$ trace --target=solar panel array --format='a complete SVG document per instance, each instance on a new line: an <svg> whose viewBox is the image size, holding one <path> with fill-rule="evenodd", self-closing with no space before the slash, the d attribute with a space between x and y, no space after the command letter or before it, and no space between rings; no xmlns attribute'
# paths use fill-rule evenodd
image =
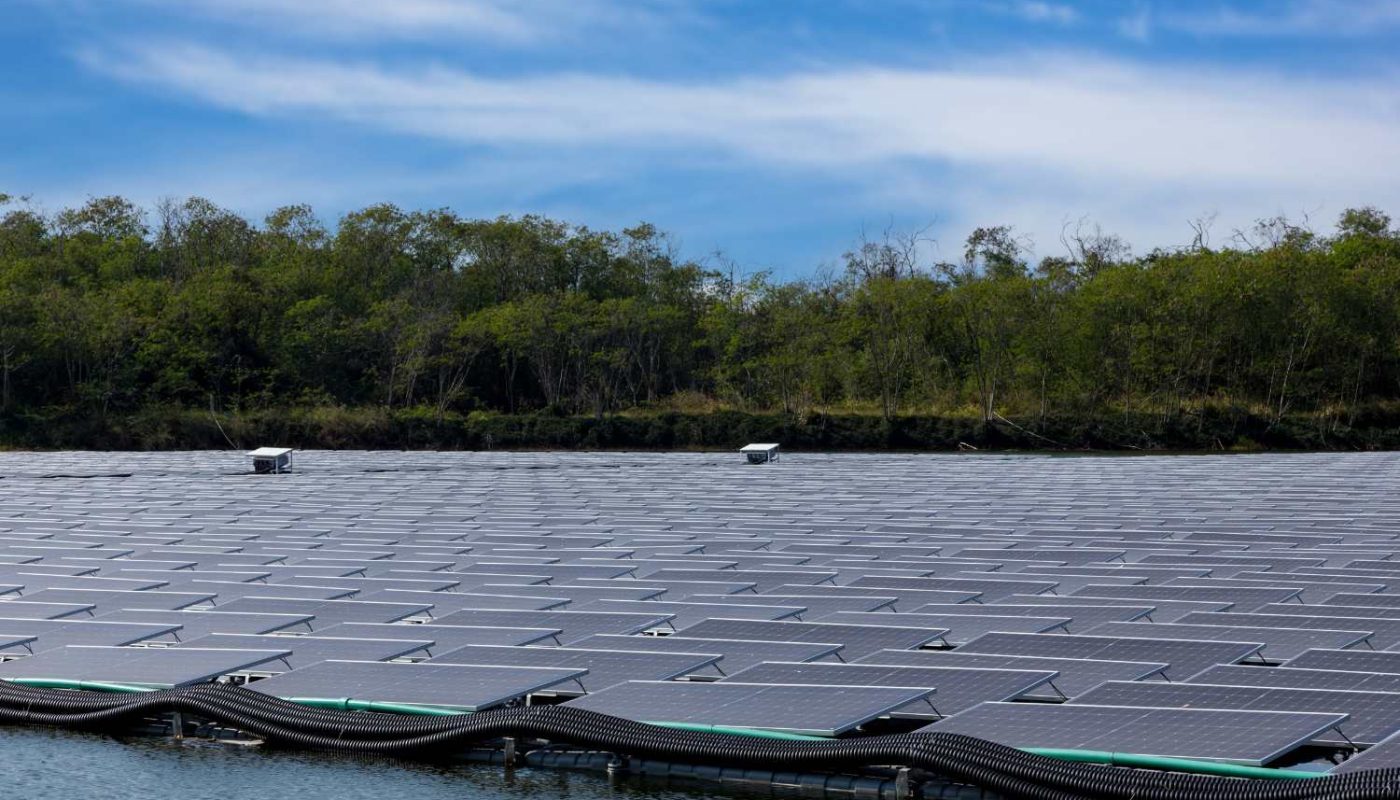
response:
<svg viewBox="0 0 1400 800"><path fill-rule="evenodd" d="M239 676L273 694L478 709L515 702L564 702L636 718L856 736L873 721L975 733L1026 746L1077 747L1269 764L1308 743L1376 745L1368 758L1383 763L1400 707L1400 651L1400 617L1400 458L1389 453L1125 458L1008 456L795 455L758 468L724 454L305 453L291 475L253 476L240 455L224 453L0 453L0 677L175 685Z"/></svg>

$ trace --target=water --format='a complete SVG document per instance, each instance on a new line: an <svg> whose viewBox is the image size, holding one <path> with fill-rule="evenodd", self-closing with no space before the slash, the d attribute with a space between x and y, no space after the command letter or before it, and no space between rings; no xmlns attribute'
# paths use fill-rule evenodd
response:
<svg viewBox="0 0 1400 800"><path fill-rule="evenodd" d="M84 797L105 800L150 800L157 797L184 800L274 800L278 798L356 800L527 800L701 800L714 796L701 792L626 783L612 786L604 775L553 769L522 769L511 772L488 765L427 764L394 759L261 749L190 741L183 743L156 737L119 737L36 728L0 728L0 782L7 796L28 800L73 800Z"/></svg>

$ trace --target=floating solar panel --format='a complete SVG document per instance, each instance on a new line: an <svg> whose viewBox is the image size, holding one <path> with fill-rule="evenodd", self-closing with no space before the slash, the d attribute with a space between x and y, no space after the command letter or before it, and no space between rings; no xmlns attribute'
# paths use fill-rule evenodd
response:
<svg viewBox="0 0 1400 800"><path fill-rule="evenodd" d="M644 582L637 581L641 585L666 589L665 597L670 600L683 600L695 595L714 595L752 594L756 584L751 581L733 581L716 579L712 581L684 581L651 579ZM631 583L625 579L606 580L605 579L578 579L573 584L584 586L599 586L614 585L627 586Z"/></svg>
<svg viewBox="0 0 1400 800"><path fill-rule="evenodd" d="M628 682L570 701L566 705L644 722L678 722L752 728L821 736L837 736L893 711L934 695L933 690L860 686L827 687L783 686L721 682Z"/></svg>
<svg viewBox="0 0 1400 800"><path fill-rule="evenodd" d="M578 679L587 672L582 669L562 668L353 661L332 660L319 662L276 676L248 684L248 688L281 698L345 698L375 702L417 705L471 711L487 709Z"/></svg>
<svg viewBox="0 0 1400 800"><path fill-rule="evenodd" d="M66 646L0 664L0 680L54 680L96 682L163 688L203 683L223 675L244 671L285 657L289 651L272 649L210 650L191 648L145 648L90 646Z"/></svg>
<svg viewBox="0 0 1400 800"><path fill-rule="evenodd" d="M869 589L903 589L976 592L981 600L988 602L1013 594L1041 594L1053 591L1058 583L1054 581L1020 580L985 578L909 578L870 576L862 576L844 585Z"/></svg>
<svg viewBox="0 0 1400 800"><path fill-rule="evenodd" d="M1095 625L1110 622L1149 619L1153 606L1115 606L1032 604L1021 605L999 602L994 604L974 604L970 607L965 604L931 604L913 609L910 613L925 615L932 614L964 615L973 614L997 615L1063 619L1061 626L1069 632L1086 632Z"/></svg>
<svg viewBox="0 0 1400 800"><path fill-rule="evenodd" d="M306 576L293 574L285 577L275 578L272 582L273 587L282 583L310 586L328 586L338 588L351 588L364 592L396 589L426 592L441 592L456 589L461 583L449 576L433 579L378 578L364 577L336 577Z"/></svg>
<svg viewBox="0 0 1400 800"><path fill-rule="evenodd" d="M847 597L852 596L866 597L874 595L896 598L896 604L890 607L895 610L905 610L914 606L929 603L961 603L978 601L981 597L981 591L949 590L940 591L897 588L875 590L849 586L814 585L810 586L789 584L771 588L761 594Z"/></svg>
<svg viewBox="0 0 1400 800"><path fill-rule="evenodd" d="M1096 705L1058 705L1011 703L985 703L926 727L920 731L955 733L994 741L1008 746L1112 751L1262 766L1275 761L1307 743L1324 737L1348 719L1346 714L1173 708L1130 708ZM1128 684L1154 686L1159 684Z"/></svg>
<svg viewBox="0 0 1400 800"><path fill-rule="evenodd" d="M1099 705L1164 708L1209 708L1290 712L1319 712L1350 715L1339 731L1322 732L1313 740L1318 743L1341 746L1374 744L1400 730L1400 694L1373 692L1243 686L1225 686L1191 683L1108 683L1070 702Z"/></svg>
<svg viewBox="0 0 1400 800"><path fill-rule="evenodd" d="M1307 651L1287 662L1285 666L1302 668L1400 674L1400 652L1377 652L1365 650L1333 650L1317 649Z"/></svg>
<svg viewBox="0 0 1400 800"><path fill-rule="evenodd" d="M1019 616L992 613L992 606L980 606L989 610L985 613L941 614L906 612L897 614L874 612L836 612L823 618L822 622L856 625L876 625L891 624L910 627L917 626L946 630L942 637L949 644L961 644L993 631L1041 633L1052 632L1067 632L1068 618L1045 616Z"/></svg>
<svg viewBox="0 0 1400 800"><path fill-rule="evenodd" d="M162 637L160 641L177 638L183 641L216 633L241 634L265 634L283 631L304 633L310 630L311 615L226 612L215 614L208 611L179 611L124 609L101 614L97 620L112 622L153 623L180 626L168 637Z"/></svg>
<svg viewBox="0 0 1400 800"><path fill-rule="evenodd" d="M838 643L843 645L842 657L851 660L880 649L911 649L940 642L947 629L932 627L885 625L860 625L813 622L742 620L734 619L710 619L687 627L674 634L675 638L748 639L771 641Z"/></svg>
<svg viewBox="0 0 1400 800"><path fill-rule="evenodd" d="M474 591L481 586L488 584L509 583L519 585L541 586L551 583L551 579L548 575L538 574L527 574L523 572L506 574L458 572L454 571L445 573L458 582L457 591L466 592ZM393 574L392 571L385 574Z"/></svg>
<svg viewBox="0 0 1400 800"><path fill-rule="evenodd" d="M23 586L25 595L32 595L41 590L51 589L56 590L135 591L152 590L164 587L168 580L151 580L46 574L33 570L22 572L16 572L5 575L4 580ZM0 594L7 594L16 590L11 584L0 586Z"/></svg>
<svg viewBox="0 0 1400 800"><path fill-rule="evenodd" d="M332 625L317 630L317 635L335 637L388 639L431 640L435 643L432 652L438 652L473 644L506 645L558 644L558 628L523 628L445 625L435 623L423 625L349 622Z"/></svg>
<svg viewBox="0 0 1400 800"><path fill-rule="evenodd" d="M1263 567L1280 570L1312 566L1321 566L1326 562L1326 558L1275 556L1240 554L1233 555L1210 554L1206 555L1150 555L1141 559L1141 563L1154 564L1181 564L1200 565L1210 567L1221 565L1240 565L1255 569Z"/></svg>
<svg viewBox="0 0 1400 800"><path fill-rule="evenodd" d="M431 658L430 663L583 668L588 671L576 683L556 687L560 693L574 694L593 692L632 680L668 680L695 673L704 673L712 676L716 672L715 665L721 657L717 655L707 655L567 647L516 647L471 645L442 653Z"/></svg>
<svg viewBox="0 0 1400 800"><path fill-rule="evenodd" d="M1310 607L1299 607L1294 614L1238 614L1231 612L1223 612L1217 615L1190 615L1182 620L1196 625L1207 619L1207 624L1240 625L1256 627L1305 629L1310 630L1336 630L1341 629L1368 633L1367 642L1370 646L1378 648L1385 647L1400 639L1400 622L1380 619L1315 616L1308 613ZM1346 649L1342 644L1329 646L1336 649ZM1328 645L1316 645L1325 649Z"/></svg>
<svg viewBox="0 0 1400 800"><path fill-rule="evenodd" d="M912 718L949 716L986 701L1007 701L1020 697L1048 684L1059 674L1054 671L945 667L828 663L787 663L765 662L730 675L723 681L757 684L800 685L923 687L937 690L931 708L928 701L920 700L892 713L896 716L908 716Z"/></svg>
<svg viewBox="0 0 1400 800"><path fill-rule="evenodd" d="M552 564L536 566L528 570L521 570L519 564L498 564L476 563L471 566L471 571L475 573L497 572L501 574L512 574L522 572L529 574L542 575L550 579L551 583L561 583L576 579L589 577L610 578L618 578L633 573L638 565L623 561L614 566L596 565L578 565Z"/></svg>
<svg viewBox="0 0 1400 800"><path fill-rule="evenodd" d="M1075 596L1112 597L1142 601L1159 600L1199 600L1228 602L1234 604L1236 610L1253 611L1266 604L1297 600L1303 591L1298 588L1290 588L1219 586L1171 586L1157 585L1135 586L1089 585L1070 593Z"/></svg>
<svg viewBox="0 0 1400 800"><path fill-rule="evenodd" d="M280 597L270 595L242 597L209 609L208 613L238 612L293 614L312 616L311 626L313 630L321 630L331 625L344 622L372 622L387 623L418 616L426 616L432 606L418 603L393 603L345 600L312 600Z"/></svg>
<svg viewBox="0 0 1400 800"><path fill-rule="evenodd" d="M697 595L686 598L688 602L744 605L753 604L769 604L784 607L798 607L803 609L795 618L805 621L816 621L827 615L841 611L882 611L891 612L898 598L890 597L799 595L762 595L760 599L745 595Z"/></svg>
<svg viewBox="0 0 1400 800"><path fill-rule="evenodd" d="M1353 755L1331 770L1329 774L1343 774L1362 770L1381 769L1400 767L1400 734L1392 736L1381 742L1358 753Z"/></svg>
<svg viewBox="0 0 1400 800"><path fill-rule="evenodd" d="M178 583L173 580L170 588L194 591L204 591L217 593L215 604L222 605L246 596L265 596L273 594L284 599L315 600L326 600L347 599L356 595L358 590L350 588L344 588L296 586L283 584L274 587L268 584L233 581L207 581L200 578L186 583Z"/></svg>
<svg viewBox="0 0 1400 800"><path fill-rule="evenodd" d="M1186 680L1214 665L1237 663L1250 658L1257 658L1263 647L1262 643L1182 640L1168 637L1152 638L1100 636L1076 634L1048 635L1010 633L989 633L959 648L959 652L1073 658L1116 661L1162 662L1169 665L1164 675L1172 680Z"/></svg>
<svg viewBox="0 0 1400 800"><path fill-rule="evenodd" d="M1264 669L1249 666L1223 665L1209 669L1191 679L1191 683L1261 687L1322 689L1356 691L1400 693L1400 674L1283 667Z"/></svg>
<svg viewBox="0 0 1400 800"><path fill-rule="evenodd" d="M548 594L575 603L582 603L597 600L614 600L635 601L655 599L665 594L667 590L663 587L645 586L581 586L570 584L550 584L548 591L535 590L534 594ZM495 593L519 595L531 594L532 587L505 583L481 585L476 591L484 593Z"/></svg>
<svg viewBox="0 0 1400 800"><path fill-rule="evenodd" d="M26 599L35 602L85 604L90 604L101 610L129 609L174 610L213 603L215 595L203 593L158 591L117 591L82 589L44 589L26 595Z"/></svg>
<svg viewBox="0 0 1400 800"><path fill-rule="evenodd" d="M292 636L280 635L225 634L219 633L186 640L177 648L228 649L282 649L288 653L282 661L269 663L253 671L279 673L327 660L382 661L410 657L426 659L433 644L432 640L348 638L308 635Z"/></svg>
<svg viewBox="0 0 1400 800"><path fill-rule="evenodd" d="M1327 587L1335 587L1336 593L1372 593L1388 590L1388 580L1366 579L1356 575L1316 574L1295 570L1287 573L1287 581L1305 581L1304 589L1312 589L1314 594L1328 596ZM1231 580L1279 581L1284 579L1281 574L1265 572L1241 572L1232 576ZM1400 574L1397 574L1394 582L1400 583Z"/></svg>
<svg viewBox="0 0 1400 800"><path fill-rule="evenodd" d="M649 613L557 611L463 610L434 619L437 624L452 625L513 627L546 627L560 630L559 641L563 644L570 644L597 633L632 634L666 626L672 615L668 613Z"/></svg>
<svg viewBox="0 0 1400 800"><path fill-rule="evenodd" d="M1256 613L1261 614L1295 616L1301 614L1310 617L1354 618L1353 626L1363 619L1400 621L1400 610L1382 607L1326 605L1311 604L1302 610L1297 604L1283 603L1263 606Z"/></svg>
<svg viewBox="0 0 1400 800"><path fill-rule="evenodd" d="M211 570L201 569L179 570L173 574L168 570L132 569L123 567L112 573L113 577L132 578L148 580L163 580L168 582L167 588L187 585L189 581L200 580L242 583L251 583L263 581L270 575L266 572L251 569L241 570ZM124 560L117 563L128 563Z"/></svg>
<svg viewBox="0 0 1400 800"><path fill-rule="evenodd" d="M1212 601L1163 600L1139 601L1121 598L1107 598L1084 596L1045 595L1011 595L991 605L1013 604L1064 606L1086 605L1091 606L1115 606L1123 608L1151 608L1147 618L1157 622L1175 622L1185 615L1198 611L1225 611L1233 608L1233 603Z"/></svg>
<svg viewBox="0 0 1400 800"><path fill-rule="evenodd" d="M1016 573L1022 577L1050 581L1054 583L1053 594L1067 594L1083 586L1108 584L1119 585L1147 585L1148 579L1144 576L1119 575L1107 576L1096 575L1090 576L1084 576L1068 574L1039 572L1041 573ZM1004 575L1009 578L1013 575ZM958 574L959 578L964 575Z"/></svg>
<svg viewBox="0 0 1400 800"><path fill-rule="evenodd" d="M31 619L53 619L90 616L96 607L93 603L32 602L17 600L0 601L0 617L14 619L18 618Z"/></svg>
<svg viewBox="0 0 1400 800"><path fill-rule="evenodd" d="M530 587L516 587L517 594L446 592L430 592L395 590L378 591L359 595L354 599L383 602L417 602L432 605L430 612L433 616L441 616L464 609L494 609L539 610L561 609L571 604L570 600L540 588Z"/></svg>
<svg viewBox="0 0 1400 800"><path fill-rule="evenodd" d="M1321 605L1360 606L1370 606L1396 609L1400 612L1400 593L1338 593L1321 601Z"/></svg>
<svg viewBox="0 0 1400 800"><path fill-rule="evenodd" d="M1234 642L1250 641L1264 644L1260 657L1273 662L1284 661L1312 648L1330 648L1343 649L1365 643L1370 637L1370 631L1291 628L1246 625L1223 619L1213 625L1212 617L1245 617L1254 615L1209 614L1193 615L1187 619L1205 618L1204 624L1132 622L1102 624L1087 632L1094 636L1153 637Z"/></svg>
<svg viewBox="0 0 1400 800"><path fill-rule="evenodd" d="M618 600L599 600L572 606L570 610L643 613L650 611L671 614L672 618L669 622L672 626L681 627L712 618L733 618L766 620L799 619L805 610L804 606L786 606L730 603L720 604L678 601L674 602L651 600L630 601Z"/></svg>
<svg viewBox="0 0 1400 800"><path fill-rule="evenodd" d="M273 574L268 581L273 584L288 583L306 585L300 580L316 576L331 578L351 578L363 575L364 567L340 567L324 566L320 567L305 565L272 564L262 568Z"/></svg>
<svg viewBox="0 0 1400 800"><path fill-rule="evenodd" d="M1019 569L1018 574L1034 575L1047 573L1086 576L1130 576L1142 579L1142 582L1157 583L1180 577L1207 577L1211 571L1203 567L1155 567L1138 564L1117 564L1115 565L1089 565L1060 567L1030 566Z"/></svg>
<svg viewBox="0 0 1400 800"><path fill-rule="evenodd" d="M1026 696L1035 699L1058 701L1078 696L1109 681L1118 680L1162 680L1167 664L1155 663L966 653L959 649L948 651L924 650L882 650L859 659L856 663L932 667L1053 672L1059 673L1049 686L1031 690Z"/></svg>
<svg viewBox="0 0 1400 800"><path fill-rule="evenodd" d="M1343 566L1350 567L1381 570L1396 573L1400 573L1400 562L1396 562L1392 560L1380 559L1358 559L1349 561ZM1387 555L1393 556L1393 549Z"/></svg>
<svg viewBox="0 0 1400 800"><path fill-rule="evenodd" d="M808 570L703 570L662 569L640 577L644 582L653 579L669 581L714 581L729 580L753 583L759 592L783 585L814 585L831 583L839 573L832 571Z"/></svg>
<svg viewBox="0 0 1400 800"><path fill-rule="evenodd" d="M649 636L596 635L579 641L571 646L580 648L669 653L696 653L722 656L722 660L716 665L716 676L731 673L764 661L784 661L803 662L836 657L842 648L841 644L751 640L711 639L669 636L663 637Z"/></svg>
<svg viewBox="0 0 1400 800"><path fill-rule="evenodd" d="M27 645L36 653L71 645L123 646L166 637L178 630L178 626L155 623L136 623L106 622L101 620L68 618L48 620L12 619L0 618L0 631L6 634L37 637Z"/></svg>
<svg viewBox="0 0 1400 800"><path fill-rule="evenodd" d="M1336 583L1307 581L1291 574L1285 575L1280 574L1268 579L1243 579L1238 577L1198 579L1174 579L1159 585L1166 586L1254 587L1267 588L1289 588L1298 590L1297 599L1304 603L1313 603L1343 592L1353 592L1372 593L1382 591L1386 586L1381 583Z"/></svg>
<svg viewBox="0 0 1400 800"><path fill-rule="evenodd" d="M239 553L230 548L171 547L158 550L147 551L146 556L157 557L200 556L199 563L212 569L233 569L252 567L262 569L282 561L286 557L275 554Z"/></svg>

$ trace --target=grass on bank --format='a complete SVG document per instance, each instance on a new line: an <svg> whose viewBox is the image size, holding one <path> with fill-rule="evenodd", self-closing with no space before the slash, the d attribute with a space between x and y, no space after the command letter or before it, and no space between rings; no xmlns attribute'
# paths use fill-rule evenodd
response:
<svg viewBox="0 0 1400 800"><path fill-rule="evenodd" d="M733 409L717 401L690 401L683 408L649 408L602 416L439 412L432 408L353 407L330 405L221 411L155 405L132 413L102 415L67 407L0 416L0 448L148 450L249 448L269 443L308 448L349 449L592 449L723 450L754 441L777 441L794 450L859 451L902 450L1183 451L1330 450L1400 449L1400 402L1372 406L1346 417L1331 413L1272 415L1265 410L1219 405L1167 414L1157 411L1120 410L1076 417L999 416L986 423L974 409L904 414L889 420L865 410L841 409L801 414Z"/></svg>

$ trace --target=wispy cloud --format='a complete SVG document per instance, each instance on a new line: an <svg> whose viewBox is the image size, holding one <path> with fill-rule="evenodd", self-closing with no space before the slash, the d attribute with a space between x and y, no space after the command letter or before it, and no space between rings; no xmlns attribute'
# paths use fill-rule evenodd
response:
<svg viewBox="0 0 1400 800"><path fill-rule="evenodd" d="M199 46L151 45L122 52L86 54L88 65L119 78L250 114L340 121L465 144L550 146L652 150L696 149L773 164L835 170L904 160L1018 168L1068 176L1207 186L1242 182L1309 192L1394 183L1400 178L1400 122L1393 110L1398 95L1387 75L1372 82L1301 82L1292 78L1135 68L1103 60L1045 59L954 70L849 69L711 83L675 83L583 74L494 79L445 68L391 70L372 64L237 54Z"/></svg>
<svg viewBox="0 0 1400 800"><path fill-rule="evenodd" d="M516 44L536 43L587 30L659 19L650 0L615 6L601 0L392 0L388 2L354 0L114 0L132 5L157 8L165 14L190 16L271 34L292 34L313 39L390 39L495 41Z"/></svg>

